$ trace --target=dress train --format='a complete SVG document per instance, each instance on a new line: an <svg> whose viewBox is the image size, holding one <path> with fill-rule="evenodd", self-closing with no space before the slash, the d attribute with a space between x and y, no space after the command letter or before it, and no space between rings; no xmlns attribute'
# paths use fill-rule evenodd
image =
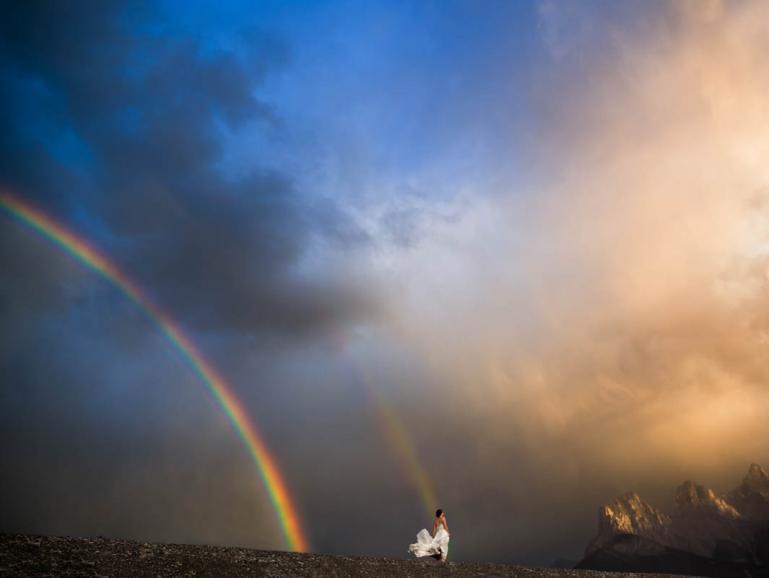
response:
<svg viewBox="0 0 769 578"><path fill-rule="evenodd" d="M440 555L442 560L446 561L450 536L444 527L440 525L434 537L426 529L422 529L417 535L417 542L409 545L409 552L413 554L417 557L432 556Z"/></svg>

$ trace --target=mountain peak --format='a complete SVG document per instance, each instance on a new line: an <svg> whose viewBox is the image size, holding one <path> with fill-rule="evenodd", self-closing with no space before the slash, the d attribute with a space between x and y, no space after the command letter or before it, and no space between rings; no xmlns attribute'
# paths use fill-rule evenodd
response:
<svg viewBox="0 0 769 578"><path fill-rule="evenodd" d="M599 515L614 531L627 533L642 534L646 531L668 523L669 519L664 513L645 502L636 492L627 492L601 508Z"/></svg>
<svg viewBox="0 0 769 578"><path fill-rule="evenodd" d="M753 463L749 468L740 486L728 494L729 500L746 519L769 521L769 475L760 465Z"/></svg>
<svg viewBox="0 0 769 578"><path fill-rule="evenodd" d="M754 463L751 464L743 481L743 484L759 491L769 489L769 474L758 464Z"/></svg>
<svg viewBox="0 0 769 578"><path fill-rule="evenodd" d="M611 502L600 507L598 512L599 524L598 534L587 547L588 554L608 544L617 534L634 534L658 541L664 541L670 521L669 517L661 511L648 504L635 492L628 492L617 497Z"/></svg>
<svg viewBox="0 0 769 578"><path fill-rule="evenodd" d="M686 511L690 512L695 511L715 513L730 518L736 519L741 517L740 513L728 502L717 494L711 489L695 483L691 481L686 481L676 489L675 501L679 511Z"/></svg>

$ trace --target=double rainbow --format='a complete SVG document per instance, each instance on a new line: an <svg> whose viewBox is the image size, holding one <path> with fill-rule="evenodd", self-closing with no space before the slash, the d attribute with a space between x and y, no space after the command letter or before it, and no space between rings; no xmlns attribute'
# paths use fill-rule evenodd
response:
<svg viewBox="0 0 769 578"><path fill-rule="evenodd" d="M231 388L167 313L162 310L121 269L84 240L29 203L5 191L0 191L0 206L21 222L61 248L86 266L109 280L153 320L195 373L199 376L218 405L223 411L244 444L267 490L273 508L281 526L287 547L295 551L309 551L309 545L302 528L301 522L275 460L243 406Z"/></svg>

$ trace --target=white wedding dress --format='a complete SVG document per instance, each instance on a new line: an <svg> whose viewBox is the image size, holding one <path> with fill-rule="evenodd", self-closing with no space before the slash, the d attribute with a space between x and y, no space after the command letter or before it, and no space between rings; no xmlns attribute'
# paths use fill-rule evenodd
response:
<svg viewBox="0 0 769 578"><path fill-rule="evenodd" d="M437 529L435 536L431 536L427 529L422 529L417 535L417 542L409 545L409 551L417 557L431 556L440 555L442 560L445 561L448 553L448 548L450 536L448 532L442 524Z"/></svg>

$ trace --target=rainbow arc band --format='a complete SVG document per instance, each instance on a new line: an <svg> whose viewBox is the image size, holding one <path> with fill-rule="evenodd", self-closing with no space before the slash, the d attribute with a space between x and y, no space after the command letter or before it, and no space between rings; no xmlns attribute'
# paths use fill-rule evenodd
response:
<svg viewBox="0 0 769 578"><path fill-rule="evenodd" d="M406 426L393 409L391 405L377 387L362 370L356 372L359 378L370 393L377 416L386 437L406 474L414 483L422 505L429 519L433 517L438 504L434 485L419 457L413 440Z"/></svg>
<svg viewBox="0 0 769 578"><path fill-rule="evenodd" d="M100 274L118 288L156 323L163 333L207 387L208 391L227 418L245 446L266 488L273 508L281 526L287 548L296 551L309 551L309 545L296 509L275 460L253 422L231 388L167 313L162 310L141 290L139 286L116 265L83 239L28 202L4 190L0 190L0 206L19 221L59 247L92 270Z"/></svg>

